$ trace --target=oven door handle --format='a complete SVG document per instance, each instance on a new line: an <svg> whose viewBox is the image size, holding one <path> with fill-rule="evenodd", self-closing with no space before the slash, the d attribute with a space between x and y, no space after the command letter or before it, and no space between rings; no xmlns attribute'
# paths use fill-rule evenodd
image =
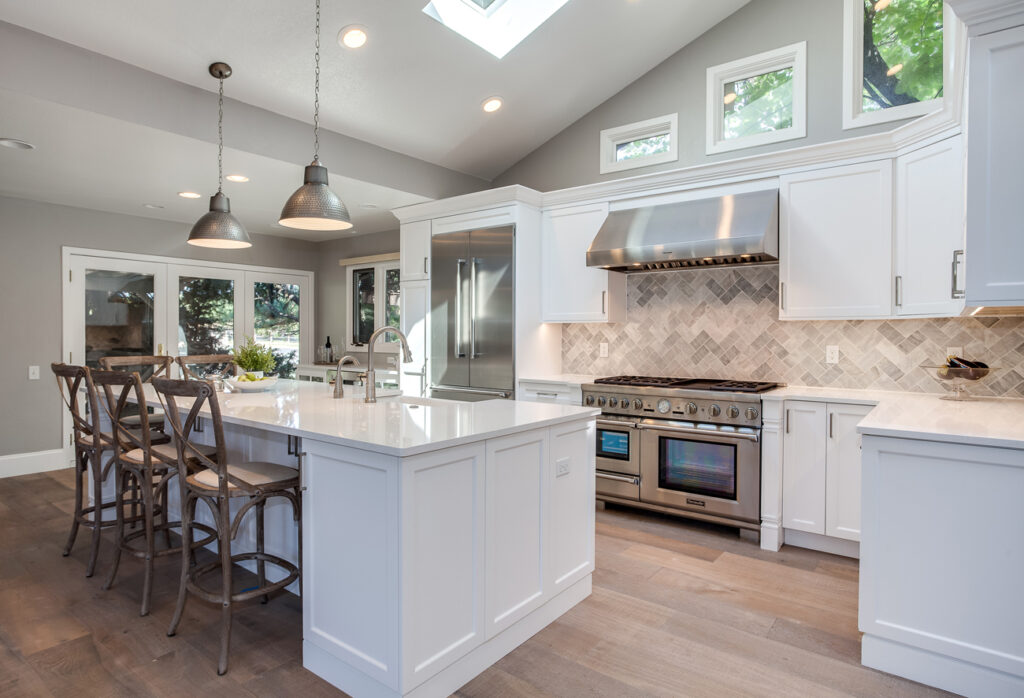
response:
<svg viewBox="0 0 1024 698"><path fill-rule="evenodd" d="M636 422L632 421L617 421L598 418L595 420L598 427L605 427L615 429L629 429L637 427Z"/></svg>
<svg viewBox="0 0 1024 698"><path fill-rule="evenodd" d="M633 485L639 485L639 478L635 477L625 476L608 473L601 471L596 471L596 478L605 479L614 481L627 483Z"/></svg>
<svg viewBox="0 0 1024 698"><path fill-rule="evenodd" d="M660 431L699 436L716 436L722 438L749 440L747 441L759 442L759 435L739 432L725 432L713 430L668 426L644 424L639 424L638 428L643 430Z"/></svg>

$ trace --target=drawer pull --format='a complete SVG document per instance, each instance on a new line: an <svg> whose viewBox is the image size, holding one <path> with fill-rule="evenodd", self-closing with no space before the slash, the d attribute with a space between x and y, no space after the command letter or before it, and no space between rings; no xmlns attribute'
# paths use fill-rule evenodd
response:
<svg viewBox="0 0 1024 698"><path fill-rule="evenodd" d="M639 478L613 474L600 471L596 471L596 476L597 478L626 483L634 486L639 485Z"/></svg>

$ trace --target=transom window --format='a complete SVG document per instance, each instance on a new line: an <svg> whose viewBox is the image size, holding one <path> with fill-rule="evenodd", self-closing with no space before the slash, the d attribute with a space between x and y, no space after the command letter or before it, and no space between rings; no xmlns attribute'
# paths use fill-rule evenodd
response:
<svg viewBox="0 0 1024 698"><path fill-rule="evenodd" d="M923 115L941 109L944 85L945 26L943 0L845 0L844 39L844 129Z"/></svg>
<svg viewBox="0 0 1024 698"><path fill-rule="evenodd" d="M642 167L677 160L678 122L676 113L600 131L600 173L606 173Z"/></svg>

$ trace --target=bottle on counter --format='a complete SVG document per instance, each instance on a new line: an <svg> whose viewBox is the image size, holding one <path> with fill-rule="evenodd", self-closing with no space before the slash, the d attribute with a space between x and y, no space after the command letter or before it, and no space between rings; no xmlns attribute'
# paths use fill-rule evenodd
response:
<svg viewBox="0 0 1024 698"><path fill-rule="evenodd" d="M327 336L325 346L324 344L325 354L325 360L328 362L333 362L334 358L332 344L331 346L330 336Z"/></svg>

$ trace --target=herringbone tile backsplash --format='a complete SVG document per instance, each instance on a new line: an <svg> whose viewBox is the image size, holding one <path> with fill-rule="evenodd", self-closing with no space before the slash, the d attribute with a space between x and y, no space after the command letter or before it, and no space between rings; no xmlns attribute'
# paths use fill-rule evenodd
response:
<svg viewBox="0 0 1024 698"><path fill-rule="evenodd" d="M622 374L767 380L795 385L935 392L945 391L920 365L944 361L947 347L962 347L966 358L980 360L1000 369L967 389L973 394L1024 397L1024 318L965 318L871 321L778 321L778 266L759 266L630 275L628 279L628 322L616 324L566 324L563 330L563 372L602 375ZM826 345L839 345L840 363L825 364ZM599 358L599 342L609 342L609 357Z"/></svg>

